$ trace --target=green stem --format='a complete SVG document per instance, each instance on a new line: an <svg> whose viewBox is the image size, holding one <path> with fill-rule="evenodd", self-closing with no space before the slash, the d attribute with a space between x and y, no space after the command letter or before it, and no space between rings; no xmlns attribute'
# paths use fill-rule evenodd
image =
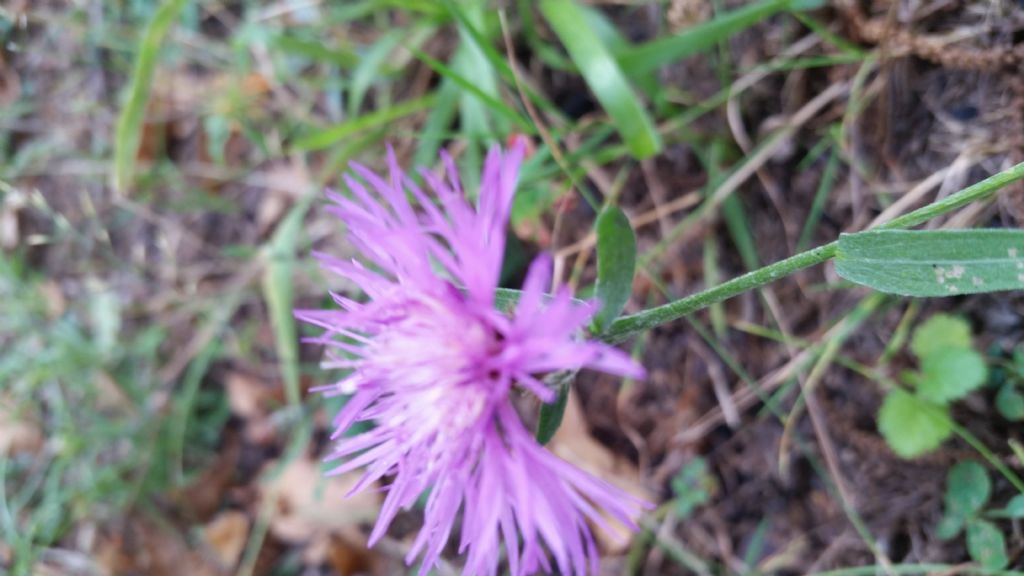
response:
<svg viewBox="0 0 1024 576"><path fill-rule="evenodd" d="M836 256L838 252L838 242L832 242L758 269L703 291L633 315L622 317L615 321L601 337L608 342L619 342L634 334L677 319L750 290L755 289L808 267L822 263ZM883 229L905 228L914 226L950 212L968 204L989 198L1005 185L1024 178L1024 163L1020 163L939 201L933 203L879 226Z"/></svg>
<svg viewBox="0 0 1024 576"><path fill-rule="evenodd" d="M620 318L614 322L603 336L604 340L611 342L621 341L633 334L679 318L752 289L762 286L800 270L826 261L834 257L838 248L838 242L832 242L753 271L703 291L636 314Z"/></svg>
<svg viewBox="0 0 1024 576"><path fill-rule="evenodd" d="M954 423L952 428L956 434L979 453L983 457L1018 490L1021 494L1024 494L1024 481L1018 476L997 457L984 443L965 428L959 425Z"/></svg>

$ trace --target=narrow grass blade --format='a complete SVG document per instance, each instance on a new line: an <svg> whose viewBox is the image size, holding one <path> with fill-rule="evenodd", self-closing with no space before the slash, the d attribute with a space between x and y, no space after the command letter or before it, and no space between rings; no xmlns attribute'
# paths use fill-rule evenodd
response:
<svg viewBox="0 0 1024 576"><path fill-rule="evenodd" d="M596 221L597 247L597 272L596 295L600 303L600 309L594 319L594 327L599 332L618 317L631 295L636 263L636 238L628 219L620 208L610 205L603 210Z"/></svg>
<svg viewBox="0 0 1024 576"><path fill-rule="evenodd" d="M375 80L381 76L380 71L386 59L408 34L406 30L393 30L383 35L374 42L361 57L357 66L353 69L348 94L348 114L353 117L357 115L367 92Z"/></svg>
<svg viewBox="0 0 1024 576"><path fill-rule="evenodd" d="M298 339L294 316L293 271L296 248L303 219L311 201L308 197L294 206L279 226L267 247L266 255L268 260L264 273L262 285L272 327L274 334L277 354L285 389L286 398L290 406L300 406L300 397Z"/></svg>
<svg viewBox="0 0 1024 576"><path fill-rule="evenodd" d="M299 56L337 66L344 69L352 68L360 62L360 58L354 51L347 47L332 47L327 45L322 41L318 41L301 38L285 34L281 34L274 37L272 41L273 48L282 52Z"/></svg>
<svg viewBox="0 0 1024 576"><path fill-rule="evenodd" d="M707 22L687 29L677 35L656 39L628 49L617 55L619 64L633 79L644 76L667 64L714 47L718 43L755 24L781 11L792 9L808 9L816 7L822 2L795 2L791 0L762 0L739 9L724 13Z"/></svg>
<svg viewBox="0 0 1024 576"><path fill-rule="evenodd" d="M836 270L841 277L882 292L907 296L930 297L1024 289L1024 230L985 229L981 230L949 230L927 231L881 230L841 235L836 260Z"/></svg>
<svg viewBox="0 0 1024 576"><path fill-rule="evenodd" d="M414 158L414 166L430 167L437 162L439 149L448 136L456 115L459 89L458 85L450 79L444 78L437 90L437 97L434 104L428 114L422 130L419 134L419 141Z"/></svg>
<svg viewBox="0 0 1024 576"><path fill-rule="evenodd" d="M114 146L113 187L118 193L125 194L132 183L135 169L135 162L140 144L145 111L150 93L152 81L163 40L171 26L177 19L184 7L188 4L188 0L172 0L162 5L144 31L135 63L128 99L118 118Z"/></svg>
<svg viewBox="0 0 1024 576"><path fill-rule="evenodd" d="M650 118L614 58L592 29L580 23L586 22L584 12L571 0L542 0L540 4L541 11L565 46L595 96L609 115L632 155L637 158L646 158L656 154L661 150L662 142Z"/></svg>
<svg viewBox="0 0 1024 576"><path fill-rule="evenodd" d="M426 109L434 104L434 94L433 93L411 100L405 101L373 113L354 118L331 127L315 131L297 140L293 145L293 151L312 151L327 148L348 137L388 124L406 116Z"/></svg>
<svg viewBox="0 0 1024 576"><path fill-rule="evenodd" d="M506 118L517 125L520 129L532 135L535 131L531 123L524 118L516 111L479 87L476 82L460 74L453 69L423 52L414 50L416 57L429 66L440 75L448 79L473 96L489 110Z"/></svg>

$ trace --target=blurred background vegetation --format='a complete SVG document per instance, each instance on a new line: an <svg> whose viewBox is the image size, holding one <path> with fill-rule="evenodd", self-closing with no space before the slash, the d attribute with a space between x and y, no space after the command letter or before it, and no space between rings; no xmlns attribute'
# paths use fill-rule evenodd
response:
<svg viewBox="0 0 1024 576"><path fill-rule="evenodd" d="M486 148L525 136L533 144L513 212L505 282L515 288L532 253L552 251L560 280L587 296L594 278L592 221L601 204L620 204L640 236L640 272L628 312L665 301L908 210L1024 159L1024 13L1013 1L616 0L279 0L5 0L0 15L0 572L15 574L395 574L408 570L401 561L419 521L415 509L403 515L377 549L366 550L365 533L379 506L374 494L344 499L351 478L321 478L331 417L342 401L305 393L337 376L318 369L319 350L301 343L292 308L331 305L326 291L353 289L316 269L311 249L350 256L341 225L321 209L324 187L337 187L350 160L381 168L389 143L403 166L437 169L440 148L455 156L472 195ZM882 299L840 284L828 268L812 270L635 340L630 349L650 368L649 382L624 382L593 374L580 377L552 451L660 506L630 540L601 537L605 572L636 574L875 574L901 563L905 574L1019 566L1024 551L1011 474L1021 469L1019 418L1004 401L1017 379L1013 353L1023 331L1020 296L1008 294L921 303ZM925 458L898 458L877 433L875 416L891 376L914 364L905 346L912 325L938 308L967 319L992 368L989 384L953 409L964 434ZM940 528L956 486L953 465L966 460L1002 465L972 515L986 503L996 536ZM1024 205L1018 186L993 203L970 207L937 226L1020 226ZM826 434L813 430L805 416L816 409L829 419ZM441 573L459 572L454 548Z"/></svg>

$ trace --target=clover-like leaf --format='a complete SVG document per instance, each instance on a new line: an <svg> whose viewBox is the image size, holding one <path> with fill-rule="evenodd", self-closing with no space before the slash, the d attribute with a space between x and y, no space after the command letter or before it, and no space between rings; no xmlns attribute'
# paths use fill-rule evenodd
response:
<svg viewBox="0 0 1024 576"><path fill-rule="evenodd" d="M935 314L915 329L910 346L912 351L919 359L923 359L945 349L952 348L972 348L970 327L966 321L961 318L945 314Z"/></svg>
<svg viewBox="0 0 1024 576"><path fill-rule="evenodd" d="M1018 494L1012 498L1002 509L996 510L991 510L986 513L986 516L993 518L1024 519L1024 494Z"/></svg>
<svg viewBox="0 0 1024 576"><path fill-rule="evenodd" d="M1000 570L1006 568L1009 563L1004 536L1000 530L993 523L983 520L973 520L967 524L966 535L967 549L972 559L979 563L982 567L992 570Z"/></svg>
<svg viewBox="0 0 1024 576"><path fill-rule="evenodd" d="M904 458L914 458L935 449L952 434L952 422L946 408L918 397L902 389L895 389L887 395L879 412L878 421L879 430L895 453Z"/></svg>
<svg viewBox="0 0 1024 576"><path fill-rule="evenodd" d="M947 475L947 484L944 498L947 514L966 519L973 517L981 510L988 501L991 493L991 483L985 468L979 463L972 461L963 461L951 468Z"/></svg>
<svg viewBox="0 0 1024 576"><path fill-rule="evenodd" d="M995 404L997 409L1002 416L1008 420L1015 422L1024 421L1024 395L1015 384L1009 382L1001 386L995 398Z"/></svg>
<svg viewBox="0 0 1024 576"><path fill-rule="evenodd" d="M971 348L947 348L932 352L922 360L920 374L916 380L917 389L921 396L929 400L940 403L947 403L962 398L983 384L987 376L987 366L983 357Z"/></svg>

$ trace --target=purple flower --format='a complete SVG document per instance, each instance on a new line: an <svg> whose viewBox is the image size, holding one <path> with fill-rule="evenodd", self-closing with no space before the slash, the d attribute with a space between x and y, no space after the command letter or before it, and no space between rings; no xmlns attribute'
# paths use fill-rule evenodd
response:
<svg viewBox="0 0 1024 576"><path fill-rule="evenodd" d="M531 392L547 403L555 400L555 392L539 379L546 374L589 367L624 376L643 378L643 370L624 353L601 343L584 341L579 336L596 310L596 303L579 303L564 289L549 297L551 259L542 255L530 266L519 301L510 315L495 310L495 297L505 244L506 228L523 152L520 146L504 154L494 147L486 159L476 208L465 200L452 160L445 154L446 181L421 171L433 194L429 196L402 171L389 151L390 176L385 180L364 167L351 166L363 183L350 176L344 178L352 198L330 193L331 211L347 224L350 242L364 255L366 264L317 255L325 268L350 280L369 297L365 304L334 294L339 309L296 311L297 318L325 329L315 340L328 348L325 366L349 369L347 378L319 390L352 396L335 420L337 445L332 458L344 460L332 474L366 468L353 493L392 476L370 545L381 538L399 510L411 507L427 489L424 524L406 560L410 563L422 554L422 574L436 564L461 512L462 522L460 553L466 553L466 574L495 574L498 569L503 542L512 574L529 574L541 569L577 574L597 572L598 552L588 523L605 524L603 512L629 526L645 504L557 458L537 442L517 414L508 396L514 387ZM355 422L372 421L376 425L368 432L344 436Z"/></svg>

